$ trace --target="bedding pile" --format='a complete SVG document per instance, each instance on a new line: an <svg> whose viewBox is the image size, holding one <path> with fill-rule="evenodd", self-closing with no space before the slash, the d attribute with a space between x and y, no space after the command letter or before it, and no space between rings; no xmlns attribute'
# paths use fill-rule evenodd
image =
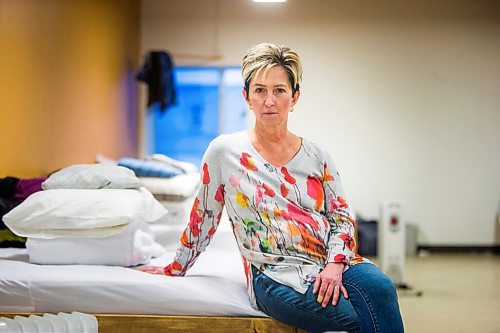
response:
<svg viewBox="0 0 500 333"><path fill-rule="evenodd" d="M156 200L168 210L168 215L159 223L152 224L151 228L155 235L157 242L169 250L175 250L178 244L181 234L188 222L191 209L197 191L201 183L201 178L197 168L194 164L184 161L176 160L163 154L153 154L142 160L124 157L118 160L113 160L100 155L95 158L98 163L117 165L128 168L133 171L140 181L143 186L151 192Z"/></svg>
<svg viewBox="0 0 500 333"><path fill-rule="evenodd" d="M30 262L40 264L80 264L133 266L149 262L152 257L159 256L164 250L154 239L154 235L149 226L151 223L160 222L166 217L167 211L142 184L132 171L121 166L102 164L80 164L70 166L51 175L41 186L44 190L33 194L3 217L5 224L17 235L28 238L26 245Z"/></svg>

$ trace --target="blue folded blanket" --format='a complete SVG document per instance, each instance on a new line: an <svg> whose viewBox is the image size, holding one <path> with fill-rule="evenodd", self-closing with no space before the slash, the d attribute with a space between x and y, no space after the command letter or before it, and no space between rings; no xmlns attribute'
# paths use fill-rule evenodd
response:
<svg viewBox="0 0 500 333"><path fill-rule="evenodd" d="M170 178L184 173L178 168L156 161L143 160L132 158L126 157L121 159L116 163L120 166L126 167L134 171L137 177L153 177Z"/></svg>

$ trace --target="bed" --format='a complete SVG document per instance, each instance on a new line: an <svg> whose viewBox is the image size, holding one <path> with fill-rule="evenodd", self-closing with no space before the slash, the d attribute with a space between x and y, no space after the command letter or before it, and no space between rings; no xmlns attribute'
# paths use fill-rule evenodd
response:
<svg viewBox="0 0 500 333"><path fill-rule="evenodd" d="M26 315L34 313L52 313L78 311L95 315L99 323L99 332L192 332L303 332L269 318L263 313L252 308L246 294L245 279L242 262L234 240L228 227L222 227L214 237L213 242L188 273L186 277L178 278L147 274L125 267L79 265L35 265L29 263L26 249L0 249L0 316L12 317L17 314ZM165 265L173 258L172 248L167 248L168 252L158 258L154 258L151 263L155 265Z"/></svg>

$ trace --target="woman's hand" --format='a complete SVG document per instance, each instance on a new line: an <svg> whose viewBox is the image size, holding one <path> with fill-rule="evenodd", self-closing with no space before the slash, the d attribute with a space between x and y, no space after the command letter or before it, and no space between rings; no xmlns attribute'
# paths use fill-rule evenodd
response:
<svg viewBox="0 0 500 333"><path fill-rule="evenodd" d="M342 283L342 275L344 268L345 263L328 263L325 268L318 276L315 281L313 289L313 293L315 294L319 291L317 301L322 304L322 307L325 308L332 297L332 305L336 306L341 291L345 299L349 297L346 289Z"/></svg>
<svg viewBox="0 0 500 333"><path fill-rule="evenodd" d="M151 266L141 266L137 268L137 270L148 273L153 274L165 275L163 267Z"/></svg>

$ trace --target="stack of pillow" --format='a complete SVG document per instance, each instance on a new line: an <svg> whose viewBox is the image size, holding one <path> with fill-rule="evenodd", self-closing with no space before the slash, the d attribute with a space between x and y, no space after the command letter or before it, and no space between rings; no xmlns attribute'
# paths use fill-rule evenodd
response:
<svg viewBox="0 0 500 333"><path fill-rule="evenodd" d="M114 160L101 155L96 155L96 161L103 164L118 165L131 169L139 179L145 188L147 188L153 195L168 211L167 217L160 223L156 223L150 226L156 237L156 241L169 250L175 250L178 244L181 235L189 220L190 213L194 200L194 198L201 183L201 178L197 168L194 164L184 161L179 161L162 154L153 154L142 160L138 160L129 158L123 158L118 160Z"/></svg>
<svg viewBox="0 0 500 333"><path fill-rule="evenodd" d="M65 168L51 175L42 185L44 190L31 195L22 203L3 217L4 222L15 234L28 238L26 245L31 263L43 264L89 264L131 266L147 263L152 257L160 255L164 250L154 239L154 235L149 227L150 223L160 222L166 218L167 211L142 184L132 171L126 168L109 164L80 164Z"/></svg>

